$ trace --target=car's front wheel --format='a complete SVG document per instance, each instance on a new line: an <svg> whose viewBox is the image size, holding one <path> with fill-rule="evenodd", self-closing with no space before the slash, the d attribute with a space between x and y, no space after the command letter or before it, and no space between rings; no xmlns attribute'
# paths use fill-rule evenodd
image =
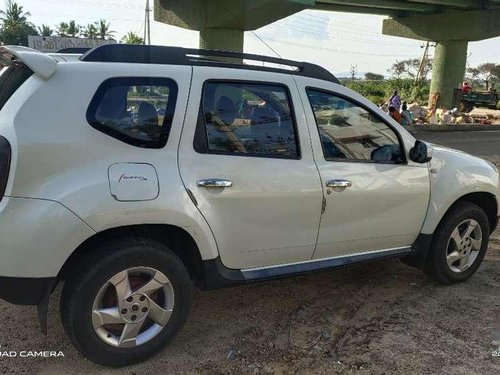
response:
<svg viewBox="0 0 500 375"><path fill-rule="evenodd" d="M478 269L485 255L489 242L490 228L488 218L482 209L476 205L468 202L459 202L447 213L438 227L435 233L429 257L429 269L435 279L444 284L448 285L469 279Z"/></svg>
<svg viewBox="0 0 500 375"><path fill-rule="evenodd" d="M191 297L191 284L188 272L176 254L160 243L135 239L128 239L105 244L86 258L81 266L67 281L63 290L61 305L61 313L64 327L73 344L89 359L99 364L118 367L140 362L157 353L170 341L183 325L189 312Z"/></svg>

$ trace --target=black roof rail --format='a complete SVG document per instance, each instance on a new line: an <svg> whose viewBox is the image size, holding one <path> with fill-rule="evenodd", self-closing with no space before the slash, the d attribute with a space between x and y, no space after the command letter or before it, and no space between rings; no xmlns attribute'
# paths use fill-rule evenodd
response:
<svg viewBox="0 0 500 375"><path fill-rule="evenodd" d="M93 62L113 62L155 64L184 65L211 66L227 67L254 70L278 72L310 77L333 82L339 84L338 79L331 73L321 66L309 63L259 55L217 50L193 49L178 47L139 45L108 44L96 47L88 51L79 60ZM287 69L276 67L270 67L244 64L242 60L250 60L292 67L295 69ZM229 60L220 59L225 58Z"/></svg>
<svg viewBox="0 0 500 375"><path fill-rule="evenodd" d="M83 54L89 51L92 48L80 47L69 47L67 48L63 48L57 51L56 53L77 54Z"/></svg>

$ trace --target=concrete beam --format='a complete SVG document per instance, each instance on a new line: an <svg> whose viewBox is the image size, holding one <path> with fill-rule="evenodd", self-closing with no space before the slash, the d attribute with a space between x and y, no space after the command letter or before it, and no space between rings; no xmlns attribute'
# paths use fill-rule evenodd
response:
<svg viewBox="0 0 500 375"><path fill-rule="evenodd" d="M355 12L358 7L376 9L380 10L384 9L394 11L404 11L422 13L431 13L436 12L440 9L432 5L402 1L382 0L360 0L356 1L352 0L316 0L317 5L321 4L330 5L328 4L352 7L354 12Z"/></svg>
<svg viewBox="0 0 500 375"><path fill-rule="evenodd" d="M420 3L436 5L449 7L463 9L477 8L481 8L482 1L478 0L408 0L411 2L416 3Z"/></svg>
<svg viewBox="0 0 500 375"><path fill-rule="evenodd" d="M321 2L317 1L314 7L315 10L328 11L364 14L384 15L388 16L397 17L408 15L406 12L390 9L366 7L354 7L346 5L330 4L331 3Z"/></svg>
<svg viewBox="0 0 500 375"><path fill-rule="evenodd" d="M431 41L458 40L476 41L490 38L500 36L500 9L488 9L490 10L468 11L430 15L415 15L407 17L402 17L384 20L383 25L383 34L421 40Z"/></svg>
<svg viewBox="0 0 500 375"><path fill-rule="evenodd" d="M305 9L310 8L315 4L315 0L181 0L155 0L154 13L155 21L163 22L171 25L193 30L198 30L214 28L245 30L254 30L291 15Z"/></svg>

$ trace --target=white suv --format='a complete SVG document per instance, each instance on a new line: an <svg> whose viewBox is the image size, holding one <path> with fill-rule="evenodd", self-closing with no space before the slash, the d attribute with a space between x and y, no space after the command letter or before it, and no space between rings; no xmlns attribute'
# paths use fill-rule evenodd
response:
<svg viewBox="0 0 500 375"><path fill-rule="evenodd" d="M65 282L60 303L62 323L73 344L90 360L109 366L122 366L140 361L160 351L184 325L190 306L192 286L210 289L340 267L381 258L398 257L434 276L440 282L449 284L466 280L478 269L487 249L489 237L498 222L500 194L498 170L490 162L456 151L418 141L368 100L339 84L331 74L316 65L266 57L226 52L151 46L107 45L89 51L82 55L44 54L21 47L0 47L1 64L7 65L0 77L0 298L16 304L38 305L42 328L46 330L46 310L51 293L59 282ZM256 60L260 66L241 63Z"/></svg>

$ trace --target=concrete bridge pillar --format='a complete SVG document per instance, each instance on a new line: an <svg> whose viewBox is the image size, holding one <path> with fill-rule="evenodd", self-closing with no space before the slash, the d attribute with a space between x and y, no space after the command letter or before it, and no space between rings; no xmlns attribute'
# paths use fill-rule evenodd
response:
<svg viewBox="0 0 500 375"><path fill-rule="evenodd" d="M226 50L238 52L243 52L244 36L244 31L254 30L300 11L315 6L315 0L155 0L154 9L154 20L183 28L200 31L200 48Z"/></svg>
<svg viewBox="0 0 500 375"><path fill-rule="evenodd" d="M429 101L431 106L451 108L453 104L453 89L458 88L464 77L466 66L466 62L468 41L475 41L500 36L500 9L487 10L467 11L427 15L414 15L406 17L393 18L384 20L383 34L421 40L437 42L433 64L433 70Z"/></svg>
<svg viewBox="0 0 500 375"><path fill-rule="evenodd" d="M200 30L200 41L199 45L201 49L210 49L243 52L244 40L244 31L239 29L231 28L204 28Z"/></svg>
<svg viewBox="0 0 500 375"><path fill-rule="evenodd" d="M453 99L453 89L461 87L464 78L466 67L467 49L468 41L442 41L437 43L435 50L430 91L430 103L435 102L444 106L451 110Z"/></svg>

